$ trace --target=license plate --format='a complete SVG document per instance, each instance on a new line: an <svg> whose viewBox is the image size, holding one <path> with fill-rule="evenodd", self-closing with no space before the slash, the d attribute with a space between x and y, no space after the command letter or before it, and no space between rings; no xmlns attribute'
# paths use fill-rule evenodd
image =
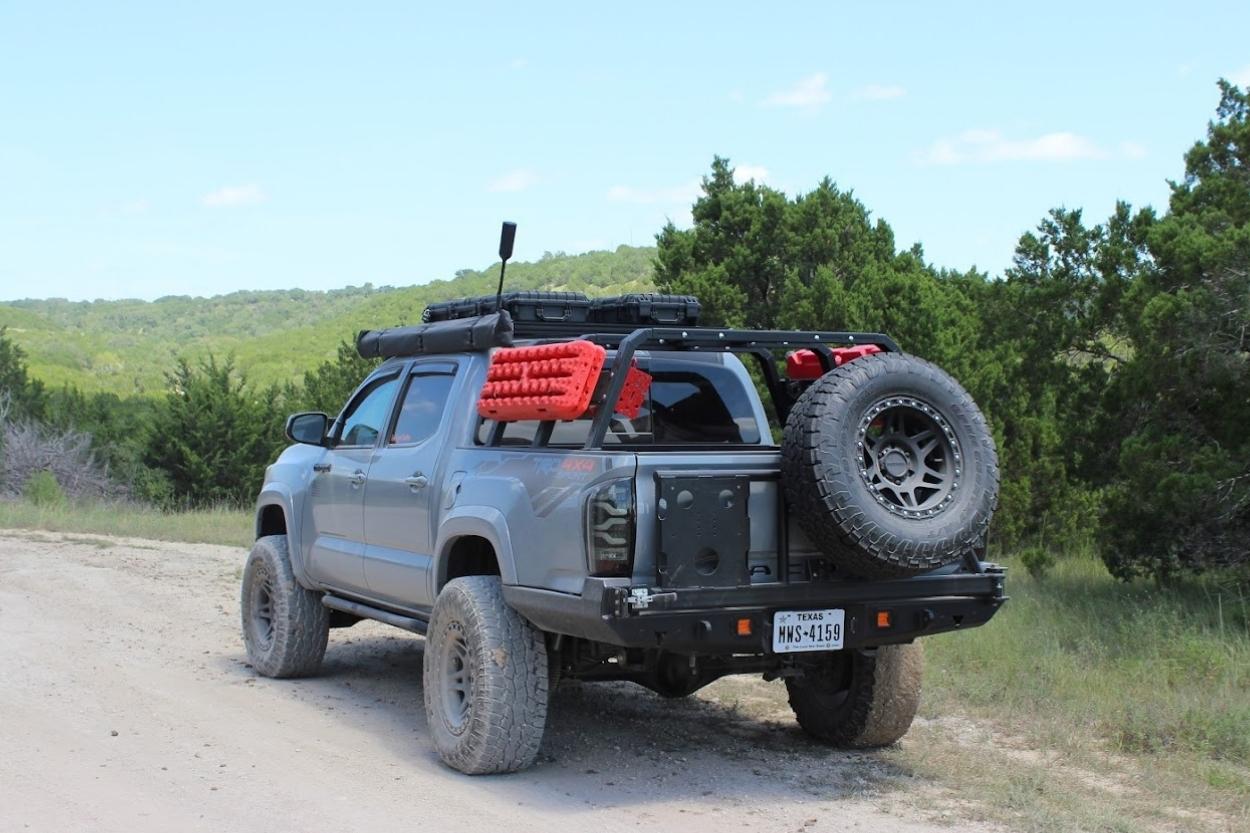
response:
<svg viewBox="0 0 1250 833"><path fill-rule="evenodd" d="M845 624L844 609L827 609L802 611L778 611L773 618L773 649L774 653L832 650L839 650L843 647Z"/></svg>

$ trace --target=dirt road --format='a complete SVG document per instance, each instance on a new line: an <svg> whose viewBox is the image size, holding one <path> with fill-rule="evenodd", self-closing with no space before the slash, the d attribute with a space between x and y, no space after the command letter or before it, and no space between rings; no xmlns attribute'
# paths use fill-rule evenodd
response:
<svg viewBox="0 0 1250 833"><path fill-rule="evenodd" d="M949 830L917 817L895 796L925 788L871 754L835 753L806 741L784 707L782 687L753 680L726 680L685 701L668 702L628 684L566 685L555 694L539 765L515 776L468 778L442 767L431 750L421 704L422 639L369 622L333 632L321 678L280 682L257 677L246 664L238 634L237 586L244 552L231 548L52 533L0 531L0 831L227 831L364 830L499 831L548 833L647 829L701 831Z"/></svg>

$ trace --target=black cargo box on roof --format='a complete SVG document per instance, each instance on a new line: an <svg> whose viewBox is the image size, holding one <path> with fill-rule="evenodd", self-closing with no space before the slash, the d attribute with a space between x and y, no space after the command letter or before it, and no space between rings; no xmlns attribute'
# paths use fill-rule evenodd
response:
<svg viewBox="0 0 1250 833"><path fill-rule="evenodd" d="M502 294L502 305L516 323L588 323L675 326L697 326L701 308L699 300L692 296L651 293L636 293L591 299L579 292L537 291L515 291ZM496 295L483 295L430 304L423 313L422 321L431 322L470 318L496 311Z"/></svg>
<svg viewBox="0 0 1250 833"><path fill-rule="evenodd" d="M502 294L502 306L516 322L557 322L580 323L588 321L591 303L587 296L579 292L535 291L510 291ZM496 312L497 296L492 294L429 304L423 313L422 321L430 322L468 318Z"/></svg>
<svg viewBox="0 0 1250 833"><path fill-rule="evenodd" d="M364 358L388 358L404 356L490 350L490 348L511 346L513 338L513 323L507 312L456 320L431 322L417 325L372 331L361 331L357 337L357 352Z"/></svg>
<svg viewBox="0 0 1250 833"><path fill-rule="evenodd" d="M674 326L697 326L701 307L699 300L693 296L646 293L635 293L592 299L591 304L591 321L598 323Z"/></svg>

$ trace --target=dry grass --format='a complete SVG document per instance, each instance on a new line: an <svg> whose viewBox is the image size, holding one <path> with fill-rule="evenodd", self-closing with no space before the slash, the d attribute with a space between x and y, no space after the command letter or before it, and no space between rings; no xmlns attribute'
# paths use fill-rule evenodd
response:
<svg viewBox="0 0 1250 833"><path fill-rule="evenodd" d="M169 512L145 505L121 502L82 503L74 502L40 506L23 500L0 500L0 528L32 529L144 538L159 540L249 547L253 540L253 514L247 510L224 508Z"/></svg>

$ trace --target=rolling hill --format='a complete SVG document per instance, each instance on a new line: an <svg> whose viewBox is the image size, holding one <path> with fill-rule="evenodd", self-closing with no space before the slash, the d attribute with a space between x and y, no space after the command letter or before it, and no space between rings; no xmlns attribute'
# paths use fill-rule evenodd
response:
<svg viewBox="0 0 1250 833"><path fill-rule="evenodd" d="M452 279L405 287L352 287L324 292L301 290L239 292L211 297L168 296L152 301L129 300L73 302L62 299L28 300L0 303L0 326L26 353L31 374L53 388L69 383L87 392L104 391L120 395L155 394L165 390L165 375L181 356L193 360L209 355L234 355L238 367L259 384L298 379L304 371L333 356L339 342L352 339L359 329L416 323L428 302L495 291L499 268L496 264L484 270L460 270ZM550 254L535 262L509 264L507 288L581 291L592 296L651 289L655 248L622 246L611 252L599 251L576 255Z"/></svg>

